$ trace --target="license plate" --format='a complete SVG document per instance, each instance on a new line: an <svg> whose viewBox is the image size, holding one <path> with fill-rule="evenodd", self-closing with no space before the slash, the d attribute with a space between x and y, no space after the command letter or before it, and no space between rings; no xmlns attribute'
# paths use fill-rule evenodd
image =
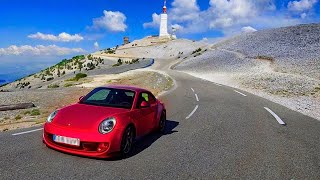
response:
<svg viewBox="0 0 320 180"><path fill-rule="evenodd" d="M76 146L80 146L80 139L67 137L57 135L53 135L53 141L60 143L62 143Z"/></svg>

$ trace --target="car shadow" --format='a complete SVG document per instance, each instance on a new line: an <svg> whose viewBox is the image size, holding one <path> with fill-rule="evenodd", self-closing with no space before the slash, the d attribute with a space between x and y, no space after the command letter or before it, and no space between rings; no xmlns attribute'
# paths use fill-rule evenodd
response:
<svg viewBox="0 0 320 180"><path fill-rule="evenodd" d="M156 141L161 137L164 136L172 134L177 132L179 131L174 130L179 124L179 122L171 120L168 120L167 119L165 128L164 133L154 132L147 135L135 141L134 146L131 153L126 157L122 157L118 156L111 158L106 159L106 160L111 161L115 161L129 158L138 154L149 147Z"/></svg>

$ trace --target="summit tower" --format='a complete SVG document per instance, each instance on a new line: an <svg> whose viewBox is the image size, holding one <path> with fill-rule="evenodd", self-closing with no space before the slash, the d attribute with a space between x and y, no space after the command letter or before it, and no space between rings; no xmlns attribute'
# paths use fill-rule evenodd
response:
<svg viewBox="0 0 320 180"><path fill-rule="evenodd" d="M170 36L168 32L168 17L167 13L166 0L164 0L163 12L162 13L160 16L161 17L160 26L160 32L159 37L165 37L170 38Z"/></svg>

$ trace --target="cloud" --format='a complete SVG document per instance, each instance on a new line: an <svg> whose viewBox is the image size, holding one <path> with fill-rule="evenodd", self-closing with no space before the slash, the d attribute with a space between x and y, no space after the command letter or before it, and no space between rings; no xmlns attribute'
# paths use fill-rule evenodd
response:
<svg viewBox="0 0 320 180"><path fill-rule="evenodd" d="M170 17L173 21L178 22L189 22L199 17L200 8L199 7L196 0L176 0L172 2L172 8L170 11Z"/></svg>
<svg viewBox="0 0 320 180"><path fill-rule="evenodd" d="M156 14L158 13L153 13L152 16L152 22L148 22L143 24L143 27L146 28L159 28L160 24L160 15Z"/></svg>
<svg viewBox="0 0 320 180"><path fill-rule="evenodd" d="M44 56L54 56L58 55L59 56L72 54L77 53L83 53L86 51L81 48L73 48L61 47L54 45L45 46L43 45L32 46L28 45L16 46L17 45L12 45L6 48L0 48L0 56L6 56L11 55L20 56L25 55Z"/></svg>
<svg viewBox="0 0 320 180"><path fill-rule="evenodd" d="M314 6L318 1L319 0L301 0L299 1L290 1L288 4L288 9L291 11L300 12L307 11L313 8Z"/></svg>
<svg viewBox="0 0 320 180"><path fill-rule="evenodd" d="M305 19L307 16L307 14L305 13L303 13L299 16L303 19Z"/></svg>
<svg viewBox="0 0 320 180"><path fill-rule="evenodd" d="M71 35L67 33L63 32L56 36L52 34L45 34L38 32L36 34L32 34L28 35L28 38L44 40L48 41L65 42L69 42L73 41L78 42L83 40L84 38L80 35L79 34Z"/></svg>
<svg viewBox="0 0 320 180"><path fill-rule="evenodd" d="M244 27L256 27L253 29L258 29L273 28L300 24L304 22L308 22L306 17L310 17L309 22L312 17L312 13L299 12L299 14L291 11L293 9L302 9L311 8L311 6L304 5L302 6L303 2L307 2L313 6L317 0L310 0L292 1L289 3L295 6L299 5L305 8L292 7L288 5L288 8L284 7L277 7L275 0L209 0L208 7L209 8L201 10L198 4L196 0L174 0L171 5L172 7L168 9L168 20L169 26L178 25L183 28L177 34L193 34L211 32L221 32L226 36L233 35L242 31ZM144 28L159 28L159 15L154 13L153 16L152 21L144 24ZM289 6L291 10L289 10Z"/></svg>
<svg viewBox="0 0 320 180"><path fill-rule="evenodd" d="M94 48L97 49L99 49L99 45L98 42L95 42L94 44Z"/></svg>
<svg viewBox="0 0 320 180"><path fill-rule="evenodd" d="M245 26L247 27L244 27L240 30L244 33L249 33L257 31L256 29L250 26Z"/></svg>
<svg viewBox="0 0 320 180"><path fill-rule="evenodd" d="M97 18L93 19L93 26L90 28L97 29L101 29L110 31L115 32L125 32L126 28L127 30L127 25L125 24L126 18L126 16L122 13L118 11L114 12L113 11L109 11L103 10L104 16Z"/></svg>
<svg viewBox="0 0 320 180"><path fill-rule="evenodd" d="M231 0L227 1L223 0L210 0L210 7L207 12L207 17L210 17L209 29L220 29L227 28L239 25L250 24L251 20L259 16L263 15L264 12L269 11L274 11L275 5L272 0L258 0L260 1L252 0Z"/></svg>
<svg viewBox="0 0 320 180"><path fill-rule="evenodd" d="M184 29L184 27L178 24L172 24L174 25L170 26L178 31L180 31Z"/></svg>

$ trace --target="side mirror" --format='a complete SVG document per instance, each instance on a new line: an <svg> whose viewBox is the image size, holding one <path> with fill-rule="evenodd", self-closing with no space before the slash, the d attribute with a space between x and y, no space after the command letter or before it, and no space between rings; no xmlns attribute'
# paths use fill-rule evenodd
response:
<svg viewBox="0 0 320 180"><path fill-rule="evenodd" d="M81 101L82 100L84 96L80 96L82 97L79 97L79 101Z"/></svg>
<svg viewBox="0 0 320 180"><path fill-rule="evenodd" d="M148 102L144 101L142 101L140 105L141 108L145 108L150 107L150 104Z"/></svg>

